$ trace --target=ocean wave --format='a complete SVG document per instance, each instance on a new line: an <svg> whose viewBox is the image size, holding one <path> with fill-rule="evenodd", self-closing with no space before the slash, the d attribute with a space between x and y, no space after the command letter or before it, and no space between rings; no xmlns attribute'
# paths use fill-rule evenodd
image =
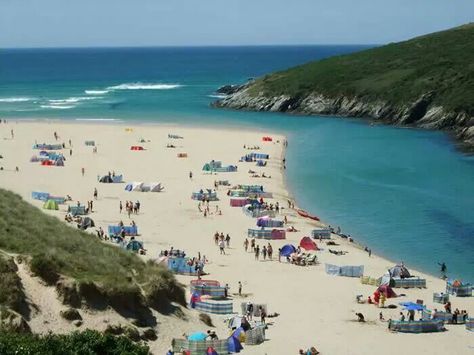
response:
<svg viewBox="0 0 474 355"><path fill-rule="evenodd" d="M137 82L135 83L126 83L114 86L107 87L107 90L166 90L175 89L183 86L179 84L169 84L157 83L149 84Z"/></svg>
<svg viewBox="0 0 474 355"><path fill-rule="evenodd" d="M5 98L0 98L0 102L10 103L19 102L26 102L35 100L35 98L27 97L7 97Z"/></svg>
<svg viewBox="0 0 474 355"><path fill-rule="evenodd" d="M51 104L53 105L42 105L39 107L46 109L71 109L76 107L76 105L68 105L70 106L64 105L57 105Z"/></svg>
<svg viewBox="0 0 474 355"><path fill-rule="evenodd" d="M213 98L222 99L227 97L229 95L221 94L210 94L212 95L208 95L208 97Z"/></svg>
<svg viewBox="0 0 474 355"><path fill-rule="evenodd" d="M52 99L48 100L49 103L53 105L61 105L66 104L77 103L81 101L93 100L97 99L101 99L103 97L94 96L96 97L72 97L65 99Z"/></svg>
<svg viewBox="0 0 474 355"><path fill-rule="evenodd" d="M108 118L77 118L74 120L79 121L121 121L120 119Z"/></svg>
<svg viewBox="0 0 474 355"><path fill-rule="evenodd" d="M85 90L84 93L88 95L101 95L109 93L109 90Z"/></svg>

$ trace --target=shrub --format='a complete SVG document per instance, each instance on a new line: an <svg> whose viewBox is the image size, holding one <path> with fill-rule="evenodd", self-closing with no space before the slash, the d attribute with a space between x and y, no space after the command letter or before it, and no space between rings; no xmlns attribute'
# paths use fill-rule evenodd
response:
<svg viewBox="0 0 474 355"><path fill-rule="evenodd" d="M33 335L23 335L6 332L0 332L0 354L5 355L47 354L50 355L74 355L78 354L85 355L93 355L97 354L110 355L145 355L150 353L148 346L133 343L130 339L121 336L117 337L109 334L105 335L93 330L87 330L82 332L76 332L66 335L47 335L43 336Z"/></svg>

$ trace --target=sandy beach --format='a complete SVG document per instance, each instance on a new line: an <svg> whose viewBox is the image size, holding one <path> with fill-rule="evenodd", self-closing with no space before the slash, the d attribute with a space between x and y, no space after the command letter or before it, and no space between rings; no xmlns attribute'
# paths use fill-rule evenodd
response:
<svg viewBox="0 0 474 355"><path fill-rule="evenodd" d="M35 122L12 121L0 125L0 167L0 186L18 193L27 201L41 209L42 203L31 198L32 191L43 191L59 196L71 195L72 204L93 200L93 190L97 188L98 198L90 215L97 226L107 231L107 226L122 221L126 226L135 221L147 252L142 258L157 259L160 251L172 247L183 250L190 256L205 255L209 262L205 267L206 277L230 286L235 311L239 310L241 302L267 303L269 313L278 312L278 317L268 318L267 341L260 345L244 347L243 354L297 354L298 350L314 346L323 354L419 354L472 354L474 350L474 337L463 325L446 325L446 332L425 334L392 333L388 329L387 319L398 320L401 308L391 309L356 303L356 295L371 296L377 287L362 284L359 278L329 276L325 271L325 263L340 265L364 265L364 275L378 278L396 263L367 253L357 245L337 236L331 238L340 245L328 247L324 242L315 241L322 250L317 252L318 264L314 266L299 266L277 261L276 251L272 260L255 260L253 253L244 251L243 243L247 235L247 229L255 227L256 220L245 215L240 208L230 206L226 187L220 186L217 191L219 201L210 203L210 214L206 218L198 209L198 202L190 198L192 192L214 187L215 180L228 180L231 186L242 184L259 184L274 196L267 201L284 207L277 218L287 218L289 226L294 226L299 232L286 232L286 240L270 240L274 251L288 243L298 245L303 236L308 236L319 223L301 217L286 203L292 194L286 188L282 159L285 155L285 137L268 132L137 124L129 125L90 122L70 123L59 121ZM209 329L197 319L199 311L186 310L187 321L175 316L158 315L158 340L149 344L154 354L164 354L170 346L172 338L180 338L183 332L204 331ZM52 321L62 306L53 300L49 303L36 294L53 291L22 272L29 283L25 286L26 292L51 310L34 316L31 325L34 332L66 332L76 328L63 321ZM427 289L393 289L397 293L406 295L386 300L386 305L407 301L423 300L428 309L443 309L443 304L433 303L433 293L445 290L445 280L406 267L413 274L426 279ZM30 158L40 152L32 149L34 143L64 143L66 147L62 152L66 158L65 167L45 166L30 162ZM165 189L160 193L124 191L125 184L101 184L97 178L108 173L123 174L125 182L160 182ZM127 322L112 312L97 314L91 311L85 317L83 327L103 329L107 322ZM245 146L260 146L258 152L271 155L266 167L256 167L255 163L239 162L239 158L250 152ZM213 159L238 166L238 172L210 174L202 171L203 165ZM129 218L125 212L119 213L119 201L137 201L141 203L140 213ZM452 307L474 314L474 303L471 298L451 297ZM215 231L231 235L230 246L222 256L213 239ZM224 338L230 333L223 321L225 316L212 315L218 336ZM62 204L59 211L42 210L63 220L68 206ZM188 288L193 277L178 275L178 279ZM272 178L251 178L249 168ZM366 323L357 323L356 311L364 314ZM85 144L86 139L95 141L97 152ZM329 248L348 252L344 255L329 254ZM243 297L236 296L239 280L243 285ZM184 139L167 139L170 133L179 135ZM272 136L273 142L262 142L262 136ZM130 150L130 146L143 146L143 151ZM187 153L187 158L177 158L178 153ZM269 241L256 240L261 247ZM96 227L88 230L96 237ZM430 253L429 246L419 253ZM216 204L223 214L216 214ZM378 320L381 311L385 321ZM54 132L60 136L56 142Z"/></svg>

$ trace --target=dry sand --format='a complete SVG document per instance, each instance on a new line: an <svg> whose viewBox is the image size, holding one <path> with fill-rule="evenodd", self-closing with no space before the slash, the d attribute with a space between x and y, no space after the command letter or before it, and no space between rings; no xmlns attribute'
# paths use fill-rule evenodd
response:
<svg viewBox="0 0 474 355"><path fill-rule="evenodd" d="M270 313L278 312L281 316L268 319L267 341L262 345L244 347L245 354L296 354L299 349L314 345L324 354L419 354L474 354L474 336L461 325L447 325L447 332L428 334L405 334L388 332L387 323L378 320L380 310L386 319L398 319L399 309L380 309L372 305L355 303L355 295L362 294L365 298L375 290L374 286L362 285L358 278L334 277L326 274L323 267L326 262L342 265L365 265L365 275L379 277L395 263L374 255L370 257L357 246L337 237L340 246L330 248L348 251L344 256L331 255L324 244L318 254L319 266L301 267L277 261L255 261L252 253L247 253L242 249L247 229L255 226L255 220L244 215L240 208L230 207L226 188L218 189L219 202L210 204L213 213L216 203L222 211L222 216L213 214L205 218L198 210L196 201L190 199L191 192L213 187L214 180L228 180L232 184L263 184L267 191L273 192L275 198L269 202L278 202L286 208L289 194L285 187L281 158L284 154L283 137L266 132L189 128L179 126L137 125L130 126L93 123L67 123L63 121L27 122L1 124L0 129L0 165L5 168L0 173L0 186L19 193L26 200L39 207L43 204L31 198L31 191L46 191L55 195L71 195L74 202L92 200L94 187L98 189L99 199L95 201L92 215L97 227L102 226L106 231L108 224L131 223L125 213L119 214L119 200L141 201L141 214L132 216L147 250L146 258L156 258L160 250L171 247L185 249L188 255L204 254L211 261L204 270L211 274L207 277L230 285L232 293L237 292L238 280L243 282L243 293L251 294L246 298L234 297L234 310L239 310L240 302L250 300L257 303L266 303ZM69 331L74 327L54 319L53 313L58 314L62 306L53 300L49 303L37 293L50 292L34 278L27 278L26 271L22 271L26 292L33 295L43 312L34 315L31 324L34 331ZM183 332L206 331L207 327L197 320L198 311L185 310L188 322L173 316L157 315L159 340L150 344L155 354L162 354L168 349L172 337L180 337ZM40 152L32 150L33 143L56 143L52 133L56 131L60 137L58 143L72 141L73 154L69 157L69 148L63 151L67 159L64 167L46 167L29 161L31 156ZM430 309L441 309L442 305L432 303L432 293L444 290L445 281L411 269L413 274L427 278L427 289L394 289L406 296L388 300L387 304L423 299ZM126 192L123 184L99 184L96 177L109 171L124 175L125 181L161 182L165 188L161 193ZM298 244L301 237L309 234L315 223L297 216L295 212L285 208L282 213L299 232L287 234L287 240L270 242L275 250L287 243ZM260 168L253 163L237 163L240 157L250 151L242 148L244 144L261 146L260 152L271 154L268 167ZM125 321L116 314L96 314L88 312L83 326L104 329L107 323ZM211 159L220 160L225 164L237 164L239 168L235 173L204 174L200 168ZM217 231L231 234L231 247L221 256L213 241L213 234ZM473 298L452 298L453 308L466 309L474 315ZM213 316L218 336L225 337L228 332L223 323L224 316ZM249 168L270 175L271 179L251 178L247 172ZM58 211L44 211L63 220L66 208L63 204ZM98 153L84 144L84 140L96 140ZM365 314L366 323L355 322L355 311ZM272 143L261 142L262 135L270 135L275 139ZM130 145L143 145L146 151L130 151ZM180 134L184 139L170 140L167 133ZM187 286L192 277L177 276ZM188 152L188 158L176 158L179 152ZM177 145L175 149L165 147L169 143ZM191 181L188 175L191 170L195 176ZM15 135L14 140L9 136L12 128ZM85 167L85 177L81 175L81 167ZM134 131L126 131L124 127L132 127ZM256 241L263 247L264 241ZM143 138L148 142L138 143Z"/></svg>

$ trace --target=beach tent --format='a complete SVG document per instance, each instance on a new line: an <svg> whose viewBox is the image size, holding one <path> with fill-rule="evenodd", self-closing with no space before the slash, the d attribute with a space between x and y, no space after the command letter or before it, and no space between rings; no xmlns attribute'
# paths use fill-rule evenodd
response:
<svg viewBox="0 0 474 355"><path fill-rule="evenodd" d="M233 353L239 353L243 348L243 347L240 342L236 337L232 336L228 338L228 352Z"/></svg>
<svg viewBox="0 0 474 355"><path fill-rule="evenodd" d="M280 252L281 256L282 256L286 257L291 255L291 254L296 252L296 248L292 245L291 244L287 244L282 247Z"/></svg>
<svg viewBox="0 0 474 355"><path fill-rule="evenodd" d="M389 285L382 285L378 287L377 290L379 293L383 293L386 297L387 298L392 298L397 297L397 295Z"/></svg>
<svg viewBox="0 0 474 355"><path fill-rule="evenodd" d="M309 237L306 236L302 238L299 245L300 245L300 247L306 250L315 250L315 251L319 250L319 249L314 241Z"/></svg>
<svg viewBox="0 0 474 355"><path fill-rule="evenodd" d="M125 188L126 191L140 191L142 190L143 182L133 182L128 184L127 184Z"/></svg>
<svg viewBox="0 0 474 355"><path fill-rule="evenodd" d="M95 223L94 222L91 218L87 217L86 217L84 218L83 218L81 223L78 224L78 228L84 230L86 230L88 228L95 227Z"/></svg>
<svg viewBox="0 0 474 355"><path fill-rule="evenodd" d="M64 159L62 158L58 158L54 163L55 166L64 166Z"/></svg>
<svg viewBox="0 0 474 355"><path fill-rule="evenodd" d="M144 249L143 243L139 241L133 240L131 240L126 246L126 250L133 251L133 252L137 252L140 250Z"/></svg>
<svg viewBox="0 0 474 355"><path fill-rule="evenodd" d="M102 176L99 180L99 182L104 183L113 183L113 181L112 177L108 175L106 175Z"/></svg>
<svg viewBox="0 0 474 355"><path fill-rule="evenodd" d="M54 162L50 160L45 160L41 162L41 165L46 166L53 166Z"/></svg>
<svg viewBox="0 0 474 355"><path fill-rule="evenodd" d="M154 182L149 184L150 188L150 191L153 192L159 192L163 190L163 186L162 188L161 183Z"/></svg>
<svg viewBox="0 0 474 355"><path fill-rule="evenodd" d="M389 270L390 276L393 278L407 278L411 277L410 273L406 267L402 264L397 264Z"/></svg>
<svg viewBox="0 0 474 355"><path fill-rule="evenodd" d="M45 209L53 210L57 210L59 209L58 204L55 200L48 199L44 204L43 207Z"/></svg>

